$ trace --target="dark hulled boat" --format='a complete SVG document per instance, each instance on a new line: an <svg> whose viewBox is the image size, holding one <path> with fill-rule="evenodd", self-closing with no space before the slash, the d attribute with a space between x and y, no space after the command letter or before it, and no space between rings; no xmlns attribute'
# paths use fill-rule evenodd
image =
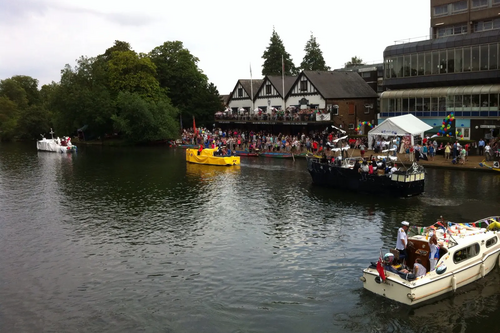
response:
<svg viewBox="0 0 500 333"><path fill-rule="evenodd" d="M307 157L307 167L314 184L336 188L380 195L383 194L399 197L403 197L419 195L424 191L425 177L425 172L424 167L415 163L406 169L400 168L391 174L379 173L370 174L361 172L353 168L357 158L350 158L343 160L341 164L331 163L326 158L311 157Z"/></svg>

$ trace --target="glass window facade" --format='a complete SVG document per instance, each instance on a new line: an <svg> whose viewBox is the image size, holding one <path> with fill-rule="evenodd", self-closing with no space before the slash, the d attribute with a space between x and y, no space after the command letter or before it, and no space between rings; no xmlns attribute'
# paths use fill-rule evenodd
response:
<svg viewBox="0 0 500 333"><path fill-rule="evenodd" d="M447 115L452 112L458 117L482 117L487 116L496 117L500 117L499 99L500 101L500 85L487 85L483 86L471 86L439 88L427 88L393 91L387 91L382 94L380 107L381 117L389 117L409 113L413 114L418 117L442 117Z"/></svg>
<svg viewBox="0 0 500 333"><path fill-rule="evenodd" d="M414 53L406 55L386 58L384 68L385 78L398 78L429 75L435 75L451 73L457 73L473 71L480 71L495 70L500 68L499 59L500 43L493 43L480 46L468 46L437 51Z"/></svg>

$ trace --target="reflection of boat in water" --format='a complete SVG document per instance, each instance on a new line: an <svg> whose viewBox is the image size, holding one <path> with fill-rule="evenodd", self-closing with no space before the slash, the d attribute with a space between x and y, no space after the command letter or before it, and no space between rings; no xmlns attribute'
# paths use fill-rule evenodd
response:
<svg viewBox="0 0 500 333"><path fill-rule="evenodd" d="M483 160L479 165L482 167L487 168L493 171L499 171L500 173L500 163L497 161L492 162L492 164L491 165L486 163L487 162Z"/></svg>
<svg viewBox="0 0 500 333"><path fill-rule="evenodd" d="M222 168L218 166L187 163L186 166L186 174L190 176L195 176L203 178L210 178L219 176L223 175L224 176L238 173L241 169L239 165L236 165L230 168Z"/></svg>
<svg viewBox="0 0 500 333"><path fill-rule="evenodd" d="M209 165L219 166L223 166L240 165L240 156L217 156L213 154L217 152L217 149L204 149L200 152L196 149L186 149L186 161L190 163L202 164Z"/></svg>
<svg viewBox="0 0 500 333"><path fill-rule="evenodd" d="M435 269L423 276L417 277L407 272L398 271L390 261L379 259L378 263L373 263L367 268L363 270L362 282L365 289L395 301L409 305L416 305L462 287L479 279L490 273L500 259L500 243L497 231L500 227L500 217L490 217L466 224L440 221L434 224L439 246L439 258ZM429 228L411 226L408 238L407 258L404 259L405 264L412 268L416 259L420 258L421 263L429 272L429 244L427 238ZM393 252L397 255L397 250Z"/></svg>

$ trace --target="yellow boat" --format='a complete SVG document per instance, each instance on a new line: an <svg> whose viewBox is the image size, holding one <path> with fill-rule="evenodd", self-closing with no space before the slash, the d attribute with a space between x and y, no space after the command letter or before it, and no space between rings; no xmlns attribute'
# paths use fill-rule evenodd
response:
<svg viewBox="0 0 500 333"><path fill-rule="evenodd" d="M192 163L208 165L227 166L236 165L240 165L240 156L214 156L214 153L218 150L214 149L203 149L198 155L198 149L186 149L186 161Z"/></svg>
<svg viewBox="0 0 500 333"><path fill-rule="evenodd" d="M498 161L494 161L493 160L492 165L488 165L484 160L480 163L478 164L482 167L483 167L487 168L491 170L500 172L500 163Z"/></svg>

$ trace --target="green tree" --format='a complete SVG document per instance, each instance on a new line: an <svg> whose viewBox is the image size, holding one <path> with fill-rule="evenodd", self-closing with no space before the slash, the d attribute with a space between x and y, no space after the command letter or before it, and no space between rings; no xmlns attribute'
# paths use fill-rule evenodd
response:
<svg viewBox="0 0 500 333"><path fill-rule="evenodd" d="M4 80L0 81L0 96L4 96L16 104L17 108L22 109L26 108L29 104L28 97L26 92L20 83L12 78L9 78Z"/></svg>
<svg viewBox="0 0 500 333"><path fill-rule="evenodd" d="M172 105L178 108L182 115L183 123L189 123L195 115L197 124L207 126L213 122L214 113L221 110L223 106L216 88L212 83L209 83L207 77L198 66L199 59L190 53L188 49L184 48L183 43L179 41L169 41L155 48L150 52L150 56L156 67L158 80L161 87L167 89L167 93L170 98Z"/></svg>
<svg viewBox="0 0 500 333"><path fill-rule="evenodd" d="M12 80L16 81L24 90L26 94L27 101L29 106L34 105L40 103L40 92L38 88L39 81L29 76L19 75L12 77Z"/></svg>
<svg viewBox="0 0 500 333"><path fill-rule="evenodd" d="M306 52L300 67L301 70L322 71L329 71L330 67L326 65L320 46L317 42L315 37L311 33L311 36L309 40L306 44L304 51Z"/></svg>
<svg viewBox="0 0 500 333"><path fill-rule="evenodd" d="M364 63L362 59L357 57L358 56L355 56L351 58L351 60L345 63L344 66L346 68L362 65L364 65Z"/></svg>
<svg viewBox="0 0 500 333"><path fill-rule="evenodd" d="M17 122L19 118L19 111L16 103L11 100L5 96L0 96L0 137L2 141L10 141L15 137L17 128Z"/></svg>
<svg viewBox="0 0 500 333"><path fill-rule="evenodd" d="M108 71L109 85L114 93L126 91L133 93L137 93L144 98L158 98L161 93L159 83L156 77L156 67L149 57L137 54L133 51L113 52L113 56L108 63Z"/></svg>
<svg viewBox="0 0 500 333"><path fill-rule="evenodd" d="M0 96L3 96L2 104L5 110L2 110L2 140L10 140L14 138L29 139L39 138L39 134L47 131L49 124L49 112L44 107L40 99L40 93L38 89L38 80L28 76L15 76L0 82Z"/></svg>
<svg viewBox="0 0 500 333"><path fill-rule="evenodd" d="M264 61L262 71L263 76L269 75L270 76L278 76L283 74L283 62L284 64L284 75L296 75L298 71L294 64L290 55L285 49L284 45L281 39L273 27L272 35L270 39L270 44L264 52L262 58Z"/></svg>
<svg viewBox="0 0 500 333"><path fill-rule="evenodd" d="M117 106L118 112L112 118L115 123L115 127L123 134L127 141L134 143L141 143L177 137L179 129L175 118L177 114L177 110L172 106L168 100L161 100L155 101L142 98L138 93L120 92L117 101Z"/></svg>
<svg viewBox="0 0 500 333"><path fill-rule="evenodd" d="M50 106L54 113L54 125L58 133L71 134L75 134L77 129L87 125L91 134L86 137L88 138L101 136L104 137L104 133L113 133L113 124L111 117L115 112L114 100L106 84L107 78L98 77L106 74L100 70L101 63L95 58L80 57L74 69L70 65L66 65L62 72L60 84L50 87Z"/></svg>

